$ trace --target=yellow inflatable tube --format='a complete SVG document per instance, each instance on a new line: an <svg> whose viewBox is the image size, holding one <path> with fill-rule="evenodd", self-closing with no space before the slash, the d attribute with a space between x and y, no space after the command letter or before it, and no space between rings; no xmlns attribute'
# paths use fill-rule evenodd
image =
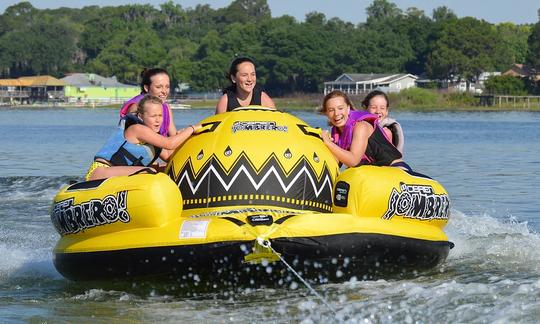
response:
<svg viewBox="0 0 540 324"><path fill-rule="evenodd" d="M292 264L306 279L318 282L345 280L349 278L372 278L394 273L404 274L432 268L443 262L452 246L443 230L449 218L450 204L447 192L438 182L420 174L410 174L398 168L366 166L339 171L337 163L320 139L320 130L314 129L298 118L282 112L255 106L205 118L203 129L176 151L164 174L144 174L78 183L63 188L54 198L50 219L61 237L54 251L54 264L60 273L73 280L90 280L147 276L174 276L187 282L214 287L216 281L259 286L263 283L277 283L290 280L290 275L280 259ZM274 271L267 270L268 262L272 262Z"/></svg>

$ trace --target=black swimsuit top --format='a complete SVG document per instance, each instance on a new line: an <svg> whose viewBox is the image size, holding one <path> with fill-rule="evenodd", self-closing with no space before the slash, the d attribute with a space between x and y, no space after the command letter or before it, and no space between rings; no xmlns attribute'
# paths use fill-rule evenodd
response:
<svg viewBox="0 0 540 324"><path fill-rule="evenodd" d="M240 103L238 101L236 94L236 86L232 86L227 88L224 92L227 96L228 100L227 105L227 111L231 111L236 108L241 107ZM261 101L262 89L259 85L255 85L250 103L249 105L261 105Z"/></svg>

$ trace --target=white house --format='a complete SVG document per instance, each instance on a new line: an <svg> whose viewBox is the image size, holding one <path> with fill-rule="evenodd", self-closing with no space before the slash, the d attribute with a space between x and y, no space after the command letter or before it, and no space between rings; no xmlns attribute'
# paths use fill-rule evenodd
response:
<svg viewBox="0 0 540 324"><path fill-rule="evenodd" d="M340 90L348 94L359 94L371 91L371 90L378 89L388 92L398 92L402 90L416 86L415 82L418 78L417 76L410 74L362 74L346 73L341 75L334 81L324 82L324 95L334 90Z"/></svg>

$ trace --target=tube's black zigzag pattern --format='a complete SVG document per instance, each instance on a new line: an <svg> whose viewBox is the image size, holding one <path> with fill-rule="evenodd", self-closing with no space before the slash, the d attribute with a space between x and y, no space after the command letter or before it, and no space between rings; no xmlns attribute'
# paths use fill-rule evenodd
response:
<svg viewBox="0 0 540 324"><path fill-rule="evenodd" d="M173 165L169 171L169 176L179 185L184 201L184 209L224 206L253 205L271 205L303 210L330 211L332 207L332 197L333 179L326 163L319 178L306 157L302 156L290 172L286 173L278 158L272 153L259 170L257 169L243 151L228 171L227 171L215 155L211 156L199 172L195 173L192 166L191 158L189 158L179 172L175 171Z"/></svg>

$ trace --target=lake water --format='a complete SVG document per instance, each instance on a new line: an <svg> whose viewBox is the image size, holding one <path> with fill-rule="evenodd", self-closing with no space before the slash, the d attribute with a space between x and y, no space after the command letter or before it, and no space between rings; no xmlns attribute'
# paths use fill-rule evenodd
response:
<svg viewBox="0 0 540 324"><path fill-rule="evenodd" d="M314 286L336 313L331 311L301 284L281 289L263 289L191 294L167 283L73 283L59 276L52 263L52 249L59 237L50 222L49 209L52 199L60 187L72 180L81 180L95 153L114 129L118 111L106 109L11 110L2 108L0 114L0 254L0 323L33 322L105 323L110 322L150 323L209 322L293 322L316 323L336 322L359 323L437 323L441 322L464 323L537 323L540 317L540 193L536 185L540 178L540 113L514 112L474 113L470 112L404 113L395 114L406 132L406 160L416 171L430 175L446 186L452 201L452 216L445 231L456 245L443 266L414 278L348 282ZM179 128L196 122L214 113L205 109L175 111L175 122ZM324 118L312 112L293 112L312 126L326 127Z"/></svg>

